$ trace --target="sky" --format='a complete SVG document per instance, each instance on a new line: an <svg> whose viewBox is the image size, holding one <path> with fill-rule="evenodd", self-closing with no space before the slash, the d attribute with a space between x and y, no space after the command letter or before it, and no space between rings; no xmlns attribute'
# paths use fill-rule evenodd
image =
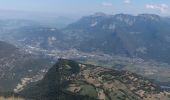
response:
<svg viewBox="0 0 170 100"><path fill-rule="evenodd" d="M1 13L8 13L8 11L11 15L11 16L15 13L21 13L30 14L28 13L36 14L40 14L48 16L81 16L88 15L92 14L96 12L103 12L109 14L114 14L123 13L137 15L137 14L146 13L158 14L162 16L170 16L170 0L0 0L0 13L2 15Z"/></svg>

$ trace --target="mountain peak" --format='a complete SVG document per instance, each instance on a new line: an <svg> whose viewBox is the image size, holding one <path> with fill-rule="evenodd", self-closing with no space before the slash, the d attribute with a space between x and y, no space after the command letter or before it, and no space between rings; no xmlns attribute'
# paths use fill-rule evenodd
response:
<svg viewBox="0 0 170 100"><path fill-rule="evenodd" d="M132 15L128 14L121 13L119 14L113 15L116 17L122 16L127 17L132 17Z"/></svg>
<svg viewBox="0 0 170 100"><path fill-rule="evenodd" d="M92 15L90 16L95 17L109 17L113 15L106 14L102 12L97 12Z"/></svg>
<svg viewBox="0 0 170 100"><path fill-rule="evenodd" d="M55 100L58 98L63 98L58 100L62 100L74 100L105 100L110 97L110 100L115 100L115 98L122 98L122 100L141 100L141 98L143 98L142 100L149 100L147 99L151 94L153 98L157 97L158 95L162 95L161 92L160 87L146 79L140 76L127 71L120 71L109 68L80 63L70 60L60 59L56 64L55 66L51 68L42 81L41 81L27 89L21 92L24 94L26 94L26 96L31 96L34 98L38 99L43 97L44 99L42 100ZM30 91L34 91L35 92L30 92ZM71 98L68 97L73 97Z"/></svg>
<svg viewBox="0 0 170 100"><path fill-rule="evenodd" d="M159 15L153 14L139 14L138 17L141 17L153 20L155 20L159 21L161 18Z"/></svg>
<svg viewBox="0 0 170 100"><path fill-rule="evenodd" d="M106 16L106 14L102 12L97 12L92 16Z"/></svg>

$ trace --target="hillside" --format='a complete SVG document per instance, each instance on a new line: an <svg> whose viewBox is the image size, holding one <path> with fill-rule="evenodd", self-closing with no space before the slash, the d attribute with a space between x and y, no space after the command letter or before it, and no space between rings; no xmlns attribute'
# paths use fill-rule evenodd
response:
<svg viewBox="0 0 170 100"><path fill-rule="evenodd" d="M78 21L72 24L71 24L62 31L65 33L64 44L64 46L71 48L75 48L82 51L89 52L101 52L106 54L115 55L121 55L129 57L137 57L141 58L145 60L150 60L150 59L164 62L169 63L170 56L169 54L170 46L169 48L170 41L169 36L170 38L170 32L169 28L170 24L170 19L168 18L152 14L142 14L135 16L126 14L108 15L104 14L100 15L96 14L95 15L87 16L82 18ZM68 44L71 43L73 44Z"/></svg>
<svg viewBox="0 0 170 100"><path fill-rule="evenodd" d="M50 68L51 63L50 59L39 56L29 54L18 48L12 45L5 42L1 42L0 40L0 81L0 92L14 91L15 90L13 89L18 90L22 89L22 85L23 86L31 81L35 81L41 79L41 78L45 72L43 71L48 70L49 66Z"/></svg>
<svg viewBox="0 0 170 100"><path fill-rule="evenodd" d="M1 59L3 57L9 56L16 52L17 50L18 49L14 46L10 44L3 42L0 41L0 55Z"/></svg>
<svg viewBox="0 0 170 100"><path fill-rule="evenodd" d="M39 47L45 49L55 49L56 44L59 45L60 43L60 38L63 38L62 33L61 31L56 28L49 25L43 25L39 22L30 20L21 20L17 19L5 20L0 19L0 32L1 30L0 36L0 40L2 40L11 43L11 44L23 47L28 46Z"/></svg>
<svg viewBox="0 0 170 100"><path fill-rule="evenodd" d="M20 95L24 96L24 97L41 100L39 99L48 100L81 100L97 100L95 99L104 100L154 100L158 99L165 100L169 100L170 98L170 94L167 92L161 90L160 87L146 79L136 74L128 72L129 71L120 71L102 67L79 63L71 60L58 59L60 60L52 67L41 81L32 84L28 86L24 90L20 92Z"/></svg>

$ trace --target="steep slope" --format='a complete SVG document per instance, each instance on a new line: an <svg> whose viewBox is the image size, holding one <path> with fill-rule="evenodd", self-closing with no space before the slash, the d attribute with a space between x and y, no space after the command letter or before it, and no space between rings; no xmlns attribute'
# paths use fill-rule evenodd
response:
<svg viewBox="0 0 170 100"><path fill-rule="evenodd" d="M118 14L116 15L95 15L84 17L78 21L70 25L64 29L65 35L65 46L78 49L79 50L88 52L97 51L103 52L108 54L112 54L125 55L129 57L137 57L145 59L151 59L159 61L161 61L169 63L170 54L168 53L170 49L169 43L170 45L170 38L169 40L170 34L170 29L169 31L170 22L169 18L159 17L161 16L150 14L141 14L137 16L135 16L124 14ZM68 44L71 43L73 44Z"/></svg>
<svg viewBox="0 0 170 100"><path fill-rule="evenodd" d="M0 41L0 55L1 59L3 57L9 56L13 54L17 51L17 48L14 46L10 44L3 42Z"/></svg>
<svg viewBox="0 0 170 100"><path fill-rule="evenodd" d="M25 85L25 84L30 81L35 81L36 80L41 79L42 75L45 73L44 70L48 70L48 69L51 64L49 59L34 55L31 55L27 53L22 50L21 50L10 44L4 42L0 42L0 81L0 92L2 92L13 91L13 90L20 82L25 81L25 83L21 85ZM32 79L32 78L36 78L33 80Z"/></svg>
<svg viewBox="0 0 170 100"><path fill-rule="evenodd" d="M161 91L160 87L156 85L148 80L142 77L127 71L119 71L102 67L84 64L80 63L70 60L59 59L59 60L48 72L45 76L43 80L42 80L37 83L32 84L19 93L25 97L26 97L34 99L39 100L43 98L43 100L93 100L97 99L102 100L154 100L157 98L162 100L166 100L170 99L168 96L168 92L165 92Z"/></svg>
<svg viewBox="0 0 170 100"><path fill-rule="evenodd" d="M69 92L65 92L63 91L61 86L64 85L67 80L64 79L64 77L68 77L69 74L75 74L79 72L80 68L78 67L78 63L71 61L61 60L51 68L45 76L44 79L36 83L32 83L31 85L26 87L23 91L20 92L21 95L28 98L37 99L39 100L43 98L43 100L69 100L67 99L72 100L96 100L87 96L83 96L75 94ZM61 69L65 67L64 63L65 64L71 65L72 69L71 70L63 69ZM30 92L31 91L33 92Z"/></svg>

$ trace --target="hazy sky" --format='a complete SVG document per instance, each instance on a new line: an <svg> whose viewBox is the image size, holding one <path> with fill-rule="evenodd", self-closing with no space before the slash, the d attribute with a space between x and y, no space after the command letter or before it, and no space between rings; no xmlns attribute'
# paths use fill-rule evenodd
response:
<svg viewBox="0 0 170 100"><path fill-rule="evenodd" d="M0 13L3 12L11 11L16 12L29 12L40 13L50 15L56 15L76 16L87 15L91 14L95 12L103 12L111 14L122 13L136 14L143 13L151 13L158 14L164 16L170 16L170 0L0 0Z"/></svg>

